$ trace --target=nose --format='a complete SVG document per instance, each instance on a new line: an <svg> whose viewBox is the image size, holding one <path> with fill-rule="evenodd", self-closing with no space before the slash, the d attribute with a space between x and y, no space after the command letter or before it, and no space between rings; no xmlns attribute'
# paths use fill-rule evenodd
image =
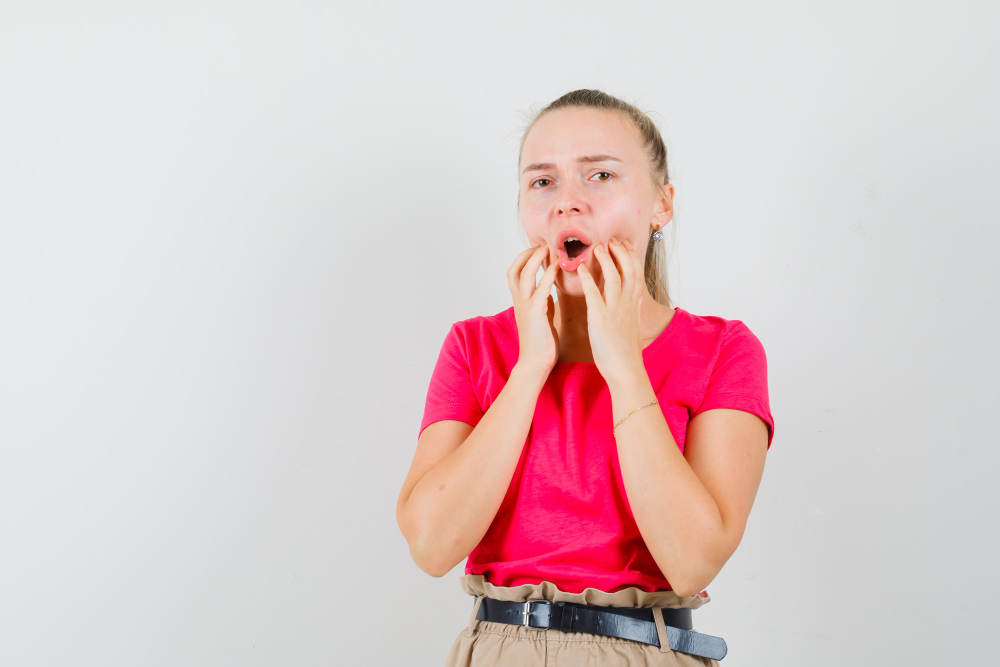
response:
<svg viewBox="0 0 1000 667"><path fill-rule="evenodd" d="M566 201L558 207L557 213L561 215L577 215L581 213L580 209L576 202Z"/></svg>
<svg viewBox="0 0 1000 667"><path fill-rule="evenodd" d="M585 206L584 199L575 184L567 184L563 189L560 195L557 206L556 214L568 216L580 214Z"/></svg>

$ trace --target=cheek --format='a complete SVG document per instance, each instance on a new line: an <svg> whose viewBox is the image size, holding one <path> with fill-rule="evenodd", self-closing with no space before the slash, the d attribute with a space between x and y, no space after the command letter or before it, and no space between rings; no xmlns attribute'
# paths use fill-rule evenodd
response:
<svg viewBox="0 0 1000 667"><path fill-rule="evenodd" d="M524 226L526 230L533 230L537 231L543 229L545 224L545 210L535 202L527 202L522 199L520 207L520 215Z"/></svg>
<svg viewBox="0 0 1000 667"><path fill-rule="evenodd" d="M521 220L523 228L528 239L533 243L540 243L545 241L545 225L541 222L539 218L531 216L528 212L522 210Z"/></svg>
<svg viewBox="0 0 1000 667"><path fill-rule="evenodd" d="M619 197L606 200L602 203L601 210L604 216L610 221L615 221L615 226L624 229L626 229L634 225L637 221L643 217L643 210L639 204L630 198L623 198Z"/></svg>

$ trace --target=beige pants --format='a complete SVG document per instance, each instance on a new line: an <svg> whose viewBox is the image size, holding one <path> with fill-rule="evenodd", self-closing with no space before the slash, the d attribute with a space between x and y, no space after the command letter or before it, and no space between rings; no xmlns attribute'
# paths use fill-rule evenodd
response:
<svg viewBox="0 0 1000 667"><path fill-rule="evenodd" d="M710 597L692 596L679 596L672 591L645 592L633 586L610 594L590 587L579 593L567 593L548 581L511 587L496 586L486 581L483 575L462 575L460 581L463 590L476 598L467 628L463 629L455 640L445 663L445 667L563 667L596 666L605 667L660 666L679 667L702 666L720 667L720 661L670 650L660 607L695 609L710 601ZM475 618L484 596L509 601L540 599L619 607L652 607L661 647L626 639L581 632L566 632L552 628L532 628L506 623L482 621Z"/></svg>

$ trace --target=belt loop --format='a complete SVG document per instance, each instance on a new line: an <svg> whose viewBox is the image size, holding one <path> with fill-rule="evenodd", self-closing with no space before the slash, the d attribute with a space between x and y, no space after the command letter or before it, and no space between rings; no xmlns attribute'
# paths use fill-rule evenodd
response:
<svg viewBox="0 0 1000 667"><path fill-rule="evenodd" d="M485 597L485 595L477 595L470 617L467 633L467 637L472 637L475 630L477 612L482 604Z"/></svg>
<svg viewBox="0 0 1000 667"><path fill-rule="evenodd" d="M670 646L662 613L661 607L652 607L652 613L653 615L660 647L659 646L660 652L671 652L672 650Z"/></svg>

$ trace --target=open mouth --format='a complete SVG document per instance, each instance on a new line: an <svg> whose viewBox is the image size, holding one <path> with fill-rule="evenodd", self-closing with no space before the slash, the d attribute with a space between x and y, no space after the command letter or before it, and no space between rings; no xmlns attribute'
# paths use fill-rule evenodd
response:
<svg viewBox="0 0 1000 667"><path fill-rule="evenodd" d="M574 259L583 253L590 245L584 243L575 237L568 237L564 243L567 255L570 259Z"/></svg>

